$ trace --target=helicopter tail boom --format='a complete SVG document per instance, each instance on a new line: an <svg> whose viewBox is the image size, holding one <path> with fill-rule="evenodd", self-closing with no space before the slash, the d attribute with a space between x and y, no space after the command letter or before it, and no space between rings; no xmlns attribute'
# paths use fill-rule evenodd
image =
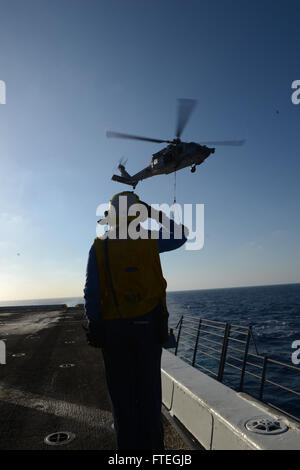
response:
<svg viewBox="0 0 300 470"><path fill-rule="evenodd" d="M134 187L136 186L137 182L138 181L133 181L132 179L117 175L113 175L111 179L118 182L130 185Z"/></svg>

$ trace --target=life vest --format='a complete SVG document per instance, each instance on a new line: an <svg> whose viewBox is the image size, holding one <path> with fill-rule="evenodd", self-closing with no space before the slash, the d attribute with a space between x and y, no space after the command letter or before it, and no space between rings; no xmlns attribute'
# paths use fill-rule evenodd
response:
<svg viewBox="0 0 300 470"><path fill-rule="evenodd" d="M119 318L133 318L141 316L151 311L161 302L163 310L167 311L166 302L166 288L167 284L163 276L161 266L157 239L110 239L104 240L100 238L95 238L94 244L97 260L101 297L100 306L101 318L111 320Z"/></svg>

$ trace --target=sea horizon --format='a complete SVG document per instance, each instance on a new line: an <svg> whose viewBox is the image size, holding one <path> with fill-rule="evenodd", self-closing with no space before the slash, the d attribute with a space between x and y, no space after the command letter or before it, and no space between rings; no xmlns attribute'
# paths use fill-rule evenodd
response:
<svg viewBox="0 0 300 470"><path fill-rule="evenodd" d="M52 304L65 304L67 300L82 300L76 303L82 303L84 299L82 295L76 295L72 296L61 297L41 298L35 298L8 300L0 301L0 307L13 306L22 306L39 305L37 302L41 302L40 305ZM300 282L295 282L291 283L270 284L256 285L234 286L226 287L204 288L193 289L179 290L167 290L167 294L170 293L195 292L200 291L226 290L231 289L244 289L274 287L285 286L300 285ZM75 305L73 301L71 305Z"/></svg>

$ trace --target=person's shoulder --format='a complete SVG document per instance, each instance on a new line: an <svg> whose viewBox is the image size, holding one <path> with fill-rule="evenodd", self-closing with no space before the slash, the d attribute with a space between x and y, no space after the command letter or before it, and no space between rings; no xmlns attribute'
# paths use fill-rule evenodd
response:
<svg viewBox="0 0 300 470"><path fill-rule="evenodd" d="M96 242L97 243L101 242L108 238L106 234L101 235L103 236L98 237L97 236L94 240L93 246Z"/></svg>

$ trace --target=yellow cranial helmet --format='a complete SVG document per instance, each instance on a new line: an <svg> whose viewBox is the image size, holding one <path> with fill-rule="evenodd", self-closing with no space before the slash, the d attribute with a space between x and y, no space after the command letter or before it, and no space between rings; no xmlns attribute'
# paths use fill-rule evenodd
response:
<svg viewBox="0 0 300 470"><path fill-rule="evenodd" d="M135 204L139 204L139 197L132 191L125 191L114 195L109 202L108 217L108 221L109 225L113 225L122 222L129 222L133 220L138 217L140 213L137 211L136 215L132 216L128 215L129 208Z"/></svg>

